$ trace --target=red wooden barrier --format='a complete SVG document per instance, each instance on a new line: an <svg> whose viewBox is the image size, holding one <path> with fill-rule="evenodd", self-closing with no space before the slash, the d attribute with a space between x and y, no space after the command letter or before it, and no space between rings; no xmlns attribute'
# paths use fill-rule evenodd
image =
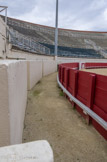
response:
<svg viewBox="0 0 107 162"><path fill-rule="evenodd" d="M87 72L84 72L80 71L78 75L78 89L76 97L79 101L80 99L80 101L91 109L92 109L93 103L94 94L95 80L95 75ZM76 108L79 113L85 118L88 124L89 124L90 120L89 114L88 116L87 113L82 110L77 104L76 107Z"/></svg>
<svg viewBox="0 0 107 162"><path fill-rule="evenodd" d="M107 76L98 75L93 73L75 70L75 68L79 68L79 64L77 63L73 63L71 66L71 63L67 63L69 64L63 64L59 65L59 77L60 81L67 90L75 97L84 104L91 109L104 120L107 121ZM76 105L76 108L79 113L86 119L87 123L89 123L91 121L93 125L102 136L107 140L107 131L102 127L93 119L88 116L80 107ZM97 66L102 65L102 67L106 66L106 63L101 64L99 63L88 63L87 62L86 67ZM73 105L74 107L74 104L75 103L71 102Z"/></svg>
<svg viewBox="0 0 107 162"><path fill-rule="evenodd" d="M69 81L68 77L68 73L69 69L70 68L64 67L64 74L63 78L64 77L63 81L63 85L67 90L68 83L68 79Z"/></svg>
<svg viewBox="0 0 107 162"><path fill-rule="evenodd" d="M93 108L93 111L106 121L107 121L107 76L97 75L96 76L96 82L95 91L94 104L92 110ZM97 122L92 119L92 123L97 130L98 130L101 135L103 135L103 136L107 141L107 131L100 126Z"/></svg>
<svg viewBox="0 0 107 162"><path fill-rule="evenodd" d="M67 88L66 89L75 97L76 97L77 91L77 81L78 75L78 71L70 68L68 71L68 81ZM75 103L72 101L70 101L73 107L75 106Z"/></svg>
<svg viewBox="0 0 107 162"><path fill-rule="evenodd" d="M59 80L61 83L61 65L58 65L58 72Z"/></svg>

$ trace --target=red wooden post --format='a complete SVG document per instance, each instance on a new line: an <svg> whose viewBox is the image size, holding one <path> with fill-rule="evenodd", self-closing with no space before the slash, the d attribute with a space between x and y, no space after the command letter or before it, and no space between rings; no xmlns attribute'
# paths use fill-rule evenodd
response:
<svg viewBox="0 0 107 162"><path fill-rule="evenodd" d="M65 86L66 90L68 87L69 77L68 72L69 74L69 69L67 67L65 70Z"/></svg>
<svg viewBox="0 0 107 162"><path fill-rule="evenodd" d="M59 81L61 81L61 65L58 65L58 71Z"/></svg>
<svg viewBox="0 0 107 162"><path fill-rule="evenodd" d="M77 90L78 86L77 88L78 84L78 71L75 71L74 74L74 87L72 95L73 95L75 98L77 94ZM75 107L75 103L73 102L72 101L72 106Z"/></svg>
<svg viewBox="0 0 107 162"><path fill-rule="evenodd" d="M87 108L88 106L91 110L92 108L92 107L94 99L95 83L95 81L96 75L92 74L90 74L89 77L89 85L88 90L87 103ZM87 124L89 124L91 120L90 116L88 115L87 114L86 119Z"/></svg>
<svg viewBox="0 0 107 162"><path fill-rule="evenodd" d="M63 76L64 78L63 71L63 66L61 66L61 82L63 85Z"/></svg>
<svg viewBox="0 0 107 162"><path fill-rule="evenodd" d="M78 80L78 71L75 71L74 74L74 78L75 76L74 81L74 85L73 96L76 97L77 92Z"/></svg>

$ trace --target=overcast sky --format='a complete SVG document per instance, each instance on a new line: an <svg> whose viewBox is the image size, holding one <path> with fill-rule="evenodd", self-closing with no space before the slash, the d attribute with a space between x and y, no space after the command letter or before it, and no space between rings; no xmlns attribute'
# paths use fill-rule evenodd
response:
<svg viewBox="0 0 107 162"><path fill-rule="evenodd" d="M59 0L59 27L61 28L65 28L79 30L88 30L103 31L107 31L107 0ZM45 25L51 26L55 26L55 14L56 0L0 0L0 5L4 5L8 6L8 16L35 23Z"/></svg>

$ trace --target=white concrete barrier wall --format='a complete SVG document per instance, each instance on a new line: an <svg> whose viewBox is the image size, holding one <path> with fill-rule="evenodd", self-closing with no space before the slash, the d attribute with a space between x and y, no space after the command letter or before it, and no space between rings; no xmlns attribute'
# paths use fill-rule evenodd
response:
<svg viewBox="0 0 107 162"><path fill-rule="evenodd" d="M27 68L28 76L27 74L28 80L28 90L29 90L34 87L34 86L42 77L42 61L27 61Z"/></svg>
<svg viewBox="0 0 107 162"><path fill-rule="evenodd" d="M3 146L13 144L17 144L22 142L22 138L25 112L27 100L27 88L30 89L39 81L42 77L54 72L57 70L57 66L56 61L12 61L6 60L4 61L0 61L0 146Z"/></svg>
<svg viewBox="0 0 107 162"><path fill-rule="evenodd" d="M48 75L57 71L57 62L53 60L51 61L43 61L43 76L44 76Z"/></svg>
<svg viewBox="0 0 107 162"><path fill-rule="evenodd" d="M24 122L25 111L26 107L27 97L27 66L26 62L22 61L0 61L0 146L3 146L13 144L21 143L22 141L22 137Z"/></svg>
<svg viewBox="0 0 107 162"><path fill-rule="evenodd" d="M51 147L48 142L43 140L44 141L37 141L23 144L11 146L0 148L0 162L14 162L12 161L16 162L20 162L18 161L23 162L21 161L26 162L54 162L53 153L52 149L51 148Z"/></svg>
<svg viewBox="0 0 107 162"><path fill-rule="evenodd" d="M0 146L2 146L9 145L10 143L10 130L9 115L9 107L8 92L8 74L7 69L8 67L4 64L1 63L0 66Z"/></svg>

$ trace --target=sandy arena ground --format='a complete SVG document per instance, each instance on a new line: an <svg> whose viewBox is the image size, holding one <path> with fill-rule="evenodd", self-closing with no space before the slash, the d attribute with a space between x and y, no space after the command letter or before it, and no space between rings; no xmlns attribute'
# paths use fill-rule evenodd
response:
<svg viewBox="0 0 107 162"><path fill-rule="evenodd" d="M103 68L99 69L82 69L82 71L92 72L98 74L104 75L107 76L107 68Z"/></svg>
<svg viewBox="0 0 107 162"><path fill-rule="evenodd" d="M86 125L86 124L83 118L79 115L75 109L72 109L72 107L68 100L64 97L62 91L58 88L56 80L56 73L55 73L43 78L29 93L28 96L28 101L26 113L24 130L23 137L23 142L28 142L38 140L44 140L42 139L48 140L51 145L54 152L55 162L107 162L107 143L101 135L91 126Z"/></svg>

